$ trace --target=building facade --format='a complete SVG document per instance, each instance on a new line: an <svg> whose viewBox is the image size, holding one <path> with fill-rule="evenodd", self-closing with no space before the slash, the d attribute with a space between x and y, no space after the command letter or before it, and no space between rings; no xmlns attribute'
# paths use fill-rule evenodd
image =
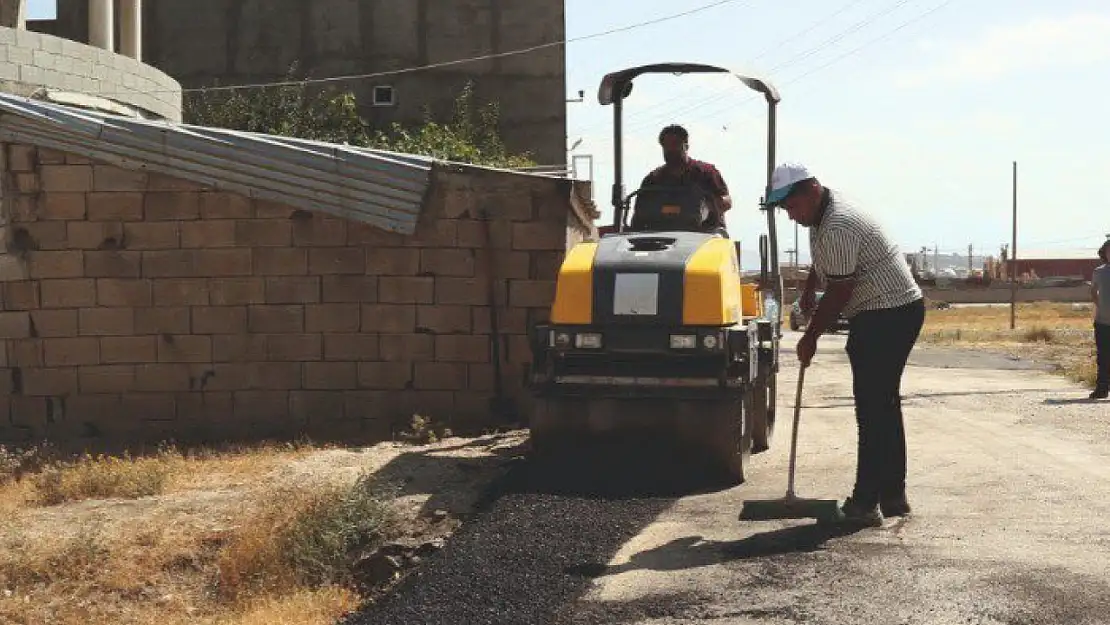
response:
<svg viewBox="0 0 1110 625"><path fill-rule="evenodd" d="M365 117L375 125L422 122L427 106L437 118L449 116L460 89L472 79L477 99L499 103L503 135L509 150L530 152L541 165L566 165L566 80L564 46L555 45L525 54L461 63L455 61L559 42L566 38L564 0L313 0L144 0L140 13L138 38L129 45L140 47L143 60L177 79L186 88L283 80L295 63L312 77L362 75L451 62L436 69L336 82L334 86L354 91ZM57 20L29 22L28 28L79 41L101 41L117 34L96 30L98 5L112 5L111 0L59 0ZM119 29L121 46L136 31ZM140 0L126 0L121 7Z"/></svg>

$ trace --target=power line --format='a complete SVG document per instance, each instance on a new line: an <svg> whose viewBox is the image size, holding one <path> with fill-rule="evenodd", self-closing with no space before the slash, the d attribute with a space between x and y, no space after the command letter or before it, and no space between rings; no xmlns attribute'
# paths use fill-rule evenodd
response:
<svg viewBox="0 0 1110 625"><path fill-rule="evenodd" d="M680 12L596 33L508 51L387 71L297 80L184 89L183 92L218 91L313 84L385 77L411 73L475 62L527 54L554 47L613 35L690 16L742 0L719 0L711 3Z"/></svg>
<svg viewBox="0 0 1110 625"><path fill-rule="evenodd" d="M880 12L872 14L860 20L810 49L799 53L771 67L767 72L769 74L777 70L786 68L814 55L822 50L843 39L849 34L858 31L882 17L891 13L913 0L898 0ZM668 113L670 117L677 115L691 112L728 96L727 93L714 98L709 98L702 102ZM924 17L929 13L917 17L876 39L870 41L844 55L848 56L868 46L892 35L899 30ZM744 105L757 98L750 97L738 105L717 111L699 119L707 119ZM646 128L649 124L645 125L641 123L631 124L627 130L634 132ZM803 77L828 66L844 57L837 57L834 61L818 67L802 75ZM937 7L928 13L934 12L942 7ZM791 83L783 83L780 87ZM657 117L655 123L659 123Z"/></svg>
<svg viewBox="0 0 1110 625"><path fill-rule="evenodd" d="M753 63L773 52L781 49L786 44L798 39L812 31L828 21L836 17L865 0L852 0L830 14L825 15L811 23L808 27L783 40L777 42L773 45L766 48L749 61ZM665 106L669 102L660 102L640 109L627 116L629 120L636 118L646 119L642 117L649 111ZM735 83L730 83L729 87L717 91L712 95L704 102L717 101L731 94L737 86ZM606 126L606 124L595 124L581 129L578 134L584 134L596 128ZM671 111L666 115L674 115L676 111ZM655 119L655 115L650 118Z"/></svg>

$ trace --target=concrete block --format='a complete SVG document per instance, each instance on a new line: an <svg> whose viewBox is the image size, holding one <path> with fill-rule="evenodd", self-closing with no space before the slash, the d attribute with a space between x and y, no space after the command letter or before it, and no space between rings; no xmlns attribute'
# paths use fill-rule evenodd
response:
<svg viewBox="0 0 1110 625"><path fill-rule="evenodd" d="M324 303L374 303L378 301L378 278L371 276L323 276L322 281L322 294Z"/></svg>
<svg viewBox="0 0 1110 625"><path fill-rule="evenodd" d="M42 339L25 339L23 340L8 340L7 358L11 367L40 367L44 366Z"/></svg>
<svg viewBox="0 0 1110 625"><path fill-rule="evenodd" d="M248 329L248 309L244 306L199 306L191 309L192 319L191 332L198 334L225 335L230 334L234 335L246 333Z"/></svg>
<svg viewBox="0 0 1110 625"><path fill-rule="evenodd" d="M227 248L236 246L236 220L201 220L180 223L181 239L181 248Z"/></svg>
<svg viewBox="0 0 1110 625"><path fill-rule="evenodd" d="M73 308L92 307L96 305L96 284L94 279L69 279L65 280L45 280L41 282L41 308Z"/></svg>
<svg viewBox="0 0 1110 625"><path fill-rule="evenodd" d="M308 274L308 248L260 247L252 250L253 258L252 265L255 276L302 276Z"/></svg>
<svg viewBox="0 0 1110 625"><path fill-rule="evenodd" d="M312 333L358 333L361 326L361 312L359 304L322 304L305 306L305 331Z"/></svg>
<svg viewBox="0 0 1110 625"><path fill-rule="evenodd" d="M4 312L0 314L0 339L18 339L29 338L32 336L31 329L31 315L27 312Z"/></svg>
<svg viewBox="0 0 1110 625"><path fill-rule="evenodd" d="M33 281L12 282L0 283L0 292L3 296L0 306L0 310L16 311L21 310L31 310L40 308L40 283Z"/></svg>
<svg viewBox="0 0 1110 625"><path fill-rule="evenodd" d="M48 367L61 367L85 365L96 365L100 363L99 339L90 337L81 338L62 338L44 339L43 344L44 364Z"/></svg>
<svg viewBox="0 0 1110 625"><path fill-rule="evenodd" d="M353 390L359 388L357 364L353 362L309 362L304 364L304 377L303 388L310 390Z"/></svg>
<svg viewBox="0 0 1110 625"><path fill-rule="evenodd" d="M380 339L380 355L383 361L396 363L401 362L429 362L434 360L434 336L418 334L381 334Z"/></svg>
<svg viewBox="0 0 1110 625"><path fill-rule="evenodd" d="M144 196L144 218L148 221L179 221L200 219L200 193L192 191L148 191Z"/></svg>
<svg viewBox="0 0 1110 625"><path fill-rule="evenodd" d="M237 245L247 247L290 247L293 241L292 232L292 225L288 220L270 219L250 219L248 220L237 220L235 227L235 241Z"/></svg>
<svg viewBox="0 0 1110 625"><path fill-rule="evenodd" d="M169 278L192 277L200 275L196 267L197 250L153 250L142 252L142 276L146 278Z"/></svg>
<svg viewBox="0 0 1110 625"><path fill-rule="evenodd" d="M305 311L303 305L255 305L248 308L248 328L250 332L264 334L301 334L305 332Z"/></svg>
<svg viewBox="0 0 1110 625"><path fill-rule="evenodd" d="M252 215L251 199L236 193L226 192L210 191L200 193L200 214L203 219L249 219Z"/></svg>
<svg viewBox="0 0 1110 625"><path fill-rule="evenodd" d="M433 305L424 305L417 307L416 326L422 330L437 334L461 334L470 333L472 326L472 318L471 307L465 306Z"/></svg>
<svg viewBox="0 0 1110 625"><path fill-rule="evenodd" d="M97 279L96 285L97 293L97 302L98 306L117 307L130 307L149 306L153 305L153 284L150 280L134 279L105 279Z"/></svg>
<svg viewBox="0 0 1110 625"><path fill-rule="evenodd" d="M509 280L509 303L511 307L517 308L540 307L550 306L554 302L555 290L555 280Z"/></svg>
<svg viewBox="0 0 1110 625"><path fill-rule="evenodd" d="M123 224L126 247L131 250L168 250L181 248L181 233L183 225L176 222L135 222Z"/></svg>
<svg viewBox="0 0 1110 625"><path fill-rule="evenodd" d="M475 273L476 260L473 250L467 249L448 249L427 248L420 250L420 274L425 275L440 276L473 277Z"/></svg>
<svg viewBox="0 0 1110 625"><path fill-rule="evenodd" d="M323 352L323 345L322 334L290 334L288 335L272 335L267 337L267 354L268 360L278 362L308 362L322 360Z"/></svg>
<svg viewBox="0 0 1110 625"><path fill-rule="evenodd" d="M378 276L417 276L420 271L420 249L395 248L385 247L383 248L367 248L366 253L365 267L368 274Z"/></svg>
<svg viewBox="0 0 1110 625"><path fill-rule="evenodd" d="M106 249L119 247L125 240L123 223L117 222L68 221L70 222L41 222L54 224L65 225L67 233L66 237L68 246L73 249L88 250Z"/></svg>
<svg viewBox="0 0 1110 625"><path fill-rule="evenodd" d="M413 388L417 390L465 390L468 384L467 369L466 364L436 363L416 363L413 384Z"/></svg>
<svg viewBox="0 0 1110 625"><path fill-rule="evenodd" d="M191 332L191 312L188 307L167 307L137 308L135 314L135 330L137 334L145 335L178 334L187 334Z"/></svg>
<svg viewBox="0 0 1110 625"><path fill-rule="evenodd" d="M347 221L339 219L320 217L315 215L310 219L298 219L293 224L293 245L300 247L342 247L347 245Z"/></svg>
<svg viewBox="0 0 1110 625"><path fill-rule="evenodd" d="M143 217L144 196L140 193L112 193L88 193L87 198L87 207L88 219L92 221L141 221Z"/></svg>
<svg viewBox="0 0 1110 625"><path fill-rule="evenodd" d="M269 422L288 417L290 413L290 395L288 391L238 391L233 394L233 403L234 417L237 421L246 420Z"/></svg>
<svg viewBox="0 0 1110 625"><path fill-rule="evenodd" d="M68 250L66 251L36 251L29 254L28 259L28 266L32 280L33 279L76 278L84 275L84 258L82 252L77 250Z"/></svg>
<svg viewBox="0 0 1110 625"><path fill-rule="evenodd" d="M185 392L191 390L192 369L188 364L176 363L147 363L136 366L136 390L140 392L155 393L162 393Z"/></svg>
<svg viewBox="0 0 1110 625"><path fill-rule="evenodd" d="M164 363L208 363L213 361L213 338L209 336L184 334L180 335L163 334L158 342L158 361Z"/></svg>
<svg viewBox="0 0 1110 625"><path fill-rule="evenodd" d="M378 293L379 301L383 303L406 304L429 304L435 302L436 281L432 278L406 277L397 277L389 276L379 278Z"/></svg>
<svg viewBox="0 0 1110 625"><path fill-rule="evenodd" d="M164 278L149 281L152 286L152 305L159 306L203 306L209 304L209 281L204 278Z"/></svg>
<svg viewBox="0 0 1110 625"><path fill-rule="evenodd" d="M77 369L73 367L61 367L57 368L28 368L23 370L23 395L31 397L41 397L64 396L74 394L78 388L78 382Z"/></svg>
<svg viewBox="0 0 1110 625"><path fill-rule="evenodd" d="M489 337L480 335L442 335L435 338L435 361L440 362L467 363L480 363L489 362L491 346Z"/></svg>
<svg viewBox="0 0 1110 625"><path fill-rule="evenodd" d="M316 275L361 275L366 273L366 260L363 248L357 247L313 248L309 250L309 272Z"/></svg>
<svg viewBox="0 0 1110 625"><path fill-rule="evenodd" d="M267 359L267 337L263 335L242 334L221 336L218 341L214 341L214 362L259 362Z"/></svg>
<svg viewBox="0 0 1110 625"><path fill-rule="evenodd" d="M263 278L229 278L213 279L209 281L209 296L211 305L238 305L261 304L266 302L265 288L266 284Z"/></svg>
<svg viewBox="0 0 1110 625"><path fill-rule="evenodd" d="M470 278L441 277L435 279L435 304L440 305L488 305L488 286L481 280Z"/></svg>
<svg viewBox="0 0 1110 625"><path fill-rule="evenodd" d="M248 276L252 274L252 255L250 249L207 249L195 250L195 267L196 275L217 277L226 276Z"/></svg>
<svg viewBox="0 0 1110 625"><path fill-rule="evenodd" d="M31 320L34 325L35 336L43 338L78 337L78 311L74 309L63 309L61 310L39 310L31 312Z"/></svg>
<svg viewBox="0 0 1110 625"><path fill-rule="evenodd" d="M361 327L362 332L397 334L407 334L415 332L417 325L415 305L397 304L365 304L361 306Z"/></svg>
<svg viewBox="0 0 1110 625"><path fill-rule="evenodd" d="M100 339L101 360L103 364L135 364L157 362L157 336L134 336L132 337L104 337Z"/></svg>
<svg viewBox="0 0 1110 625"><path fill-rule="evenodd" d="M404 365L394 362L359 362L358 367L359 385L361 389L382 390L402 390L408 388L413 379L413 366Z"/></svg>
<svg viewBox="0 0 1110 625"><path fill-rule="evenodd" d="M135 367L131 365L104 365L100 366L78 367L78 389L81 394L113 394L136 392L136 374Z"/></svg>
<svg viewBox="0 0 1110 625"><path fill-rule="evenodd" d="M143 252L133 251L86 251L84 255L85 263L85 276L92 278L139 278L142 274L142 268Z"/></svg>
<svg viewBox="0 0 1110 625"><path fill-rule="evenodd" d="M566 230L564 225L558 227L545 223L535 222L533 223L513 223L512 228L512 239L513 249L523 251L560 251L565 249L566 241Z"/></svg>
<svg viewBox="0 0 1110 625"><path fill-rule="evenodd" d="M44 220L80 220L85 219L86 211L86 193L51 193L41 194L38 206L40 218Z"/></svg>
<svg viewBox="0 0 1110 625"><path fill-rule="evenodd" d="M320 303L322 296L322 282L320 276L308 276L304 277L265 278L265 285L266 302L272 304L299 304Z"/></svg>
<svg viewBox="0 0 1110 625"><path fill-rule="evenodd" d="M93 190L93 176L92 167L87 165L43 165L40 169L40 173L42 189L47 192L88 192Z"/></svg>
<svg viewBox="0 0 1110 625"><path fill-rule="evenodd" d="M334 333L324 335L324 360L346 362L361 362L379 359L380 352L379 339L378 334L366 334L362 333L350 334L343 334Z"/></svg>
<svg viewBox="0 0 1110 625"><path fill-rule="evenodd" d="M93 190L99 192L141 192L145 190L148 176L147 172L123 169L116 166L95 164L93 168Z"/></svg>
<svg viewBox="0 0 1110 625"><path fill-rule="evenodd" d="M79 246L69 245L67 223L58 221L41 221L23 224L12 229L17 232L21 229L34 243L34 249L41 251L59 251Z"/></svg>
<svg viewBox="0 0 1110 625"><path fill-rule="evenodd" d="M84 336L123 336L132 335L135 330L135 308L118 308L98 307L96 308L84 308L79 310L79 335Z"/></svg>

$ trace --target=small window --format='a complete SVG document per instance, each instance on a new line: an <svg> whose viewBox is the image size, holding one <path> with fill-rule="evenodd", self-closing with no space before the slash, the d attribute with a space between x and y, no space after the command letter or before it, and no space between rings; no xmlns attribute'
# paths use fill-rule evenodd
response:
<svg viewBox="0 0 1110 625"><path fill-rule="evenodd" d="M395 105L395 94L393 86L375 86L373 89L373 106L391 106Z"/></svg>

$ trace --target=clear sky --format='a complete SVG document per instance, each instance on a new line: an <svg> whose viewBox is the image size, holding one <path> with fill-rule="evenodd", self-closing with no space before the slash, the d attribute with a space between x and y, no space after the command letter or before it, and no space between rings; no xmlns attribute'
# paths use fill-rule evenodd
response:
<svg viewBox="0 0 1110 625"><path fill-rule="evenodd" d="M1103 121L1110 92L1110 2L1098 0L738 0L679 19L567 45L568 99L585 90L585 102L568 104L568 147L581 139L573 154L594 154L596 199L608 215L612 166L611 109L597 104L597 87L604 73L642 63L669 61L709 62L760 74L781 88L778 159L805 162L823 182L850 195L885 222L905 252L937 247L943 252L996 253L1011 237L1011 162L1019 166L1019 254L1092 254L1110 230L1110 201L1099 180L1110 182L1110 128ZM718 164L731 187L736 206L728 216L732 236L748 241L744 266L755 264L755 240L766 228L757 204L764 185L766 108L737 80L720 76L650 76L640 80L626 108L626 182L629 192L661 158L655 139L659 128L675 121L690 129L692 155ZM708 5L711 0L567 0L567 36L571 39ZM31 17L53 16L53 0L29 0ZM793 246L793 226L781 215L784 249ZM802 258L806 258L805 230L801 230Z"/></svg>

